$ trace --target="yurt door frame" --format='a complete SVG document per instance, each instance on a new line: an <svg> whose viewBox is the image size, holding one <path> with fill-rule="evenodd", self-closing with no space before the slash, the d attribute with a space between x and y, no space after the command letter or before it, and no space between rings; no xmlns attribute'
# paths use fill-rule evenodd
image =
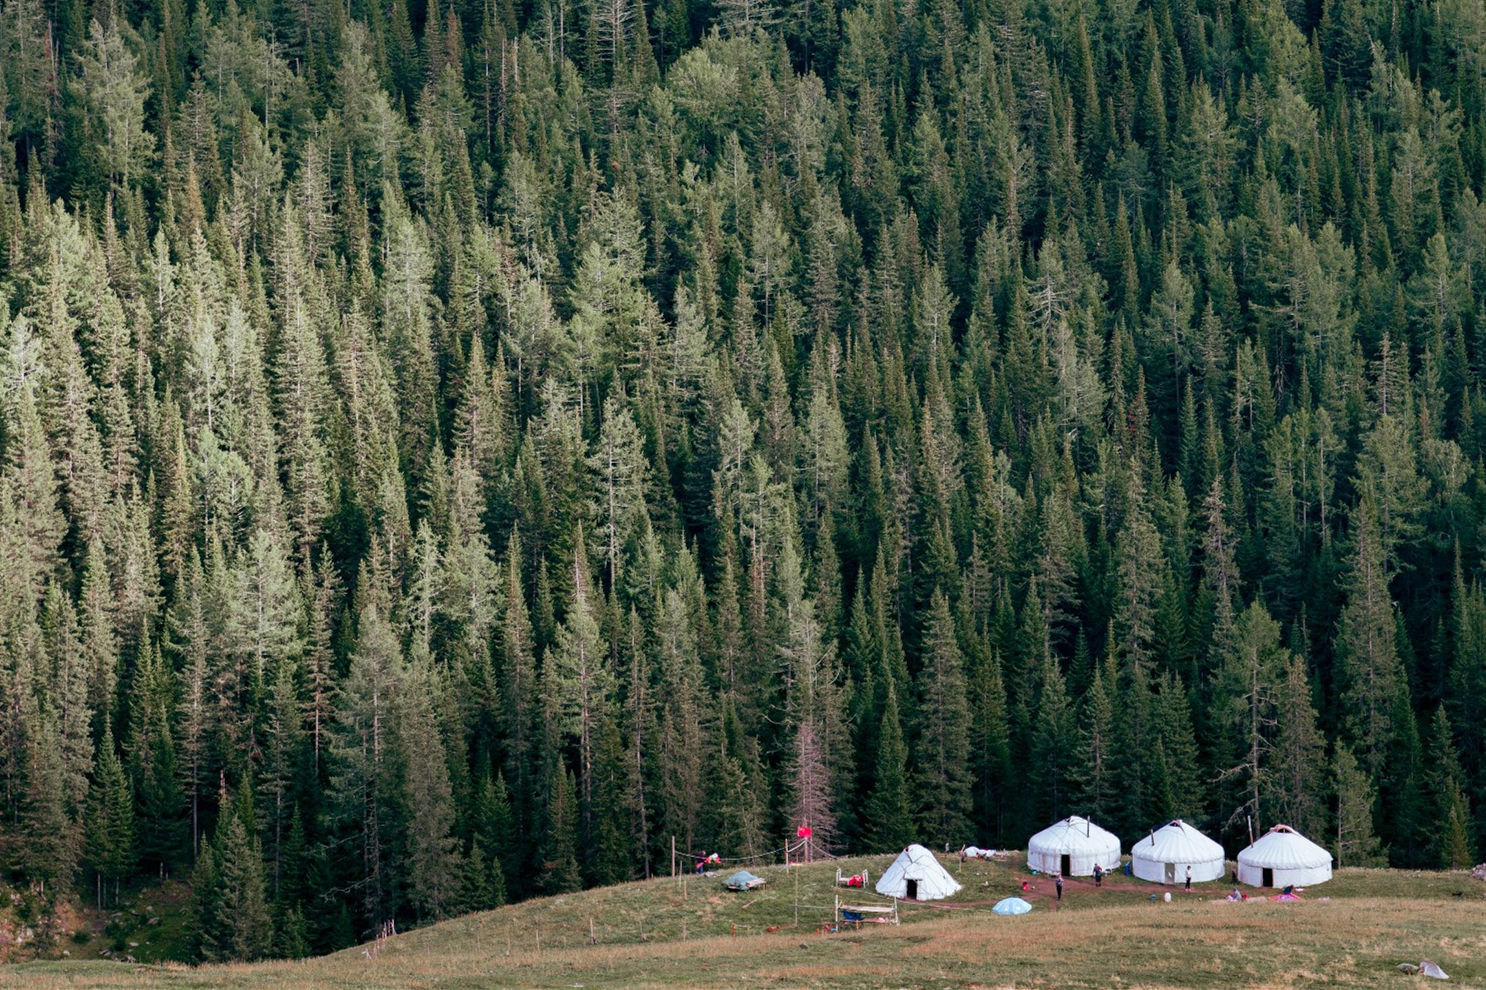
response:
<svg viewBox="0 0 1486 990"><path fill-rule="evenodd" d="M1176 884L1176 863L1164 863L1165 877L1165 884Z"/></svg>
<svg viewBox="0 0 1486 990"><path fill-rule="evenodd" d="M1268 887L1274 887L1273 868L1262 868L1262 881L1261 886Z"/></svg>
<svg viewBox="0 0 1486 990"><path fill-rule="evenodd" d="M1071 854L1065 853L1061 855L1060 864L1060 870L1063 875L1068 876L1072 876L1071 863Z"/></svg>

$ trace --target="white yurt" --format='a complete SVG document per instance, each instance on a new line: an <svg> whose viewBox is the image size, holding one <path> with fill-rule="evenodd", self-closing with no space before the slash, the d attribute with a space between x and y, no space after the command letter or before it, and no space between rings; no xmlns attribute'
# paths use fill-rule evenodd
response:
<svg viewBox="0 0 1486 990"><path fill-rule="evenodd" d="M1224 850L1222 846L1182 820L1176 819L1154 830L1131 847L1132 872L1139 878L1163 884L1180 884L1186 880L1188 868L1194 883L1222 879L1225 868Z"/></svg>
<svg viewBox="0 0 1486 990"><path fill-rule="evenodd" d="M961 889L961 885L948 873L929 850L917 843L905 848L875 884L875 890L880 894L897 898L923 901L941 899L952 895Z"/></svg>
<svg viewBox="0 0 1486 990"><path fill-rule="evenodd" d="M1277 825L1237 855L1238 877L1241 882L1249 885L1267 887L1304 886L1325 882L1332 877L1332 859L1330 853L1286 825Z"/></svg>
<svg viewBox="0 0 1486 990"><path fill-rule="evenodd" d="M1096 864L1108 872L1120 868L1120 840L1115 835L1079 816L1071 816L1033 835L1028 844L1028 868L1048 874L1061 873L1066 876L1092 876Z"/></svg>

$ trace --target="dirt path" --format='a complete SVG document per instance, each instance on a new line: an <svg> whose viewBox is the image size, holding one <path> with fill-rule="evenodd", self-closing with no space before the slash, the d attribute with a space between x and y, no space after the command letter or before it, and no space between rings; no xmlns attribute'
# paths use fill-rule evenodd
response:
<svg viewBox="0 0 1486 990"><path fill-rule="evenodd" d="M1065 897L1075 894L1100 896L1106 891L1163 894L1170 891L1175 897L1197 897L1210 892L1201 888L1195 888L1189 893L1180 886L1169 886L1151 883L1110 883L1097 887L1091 878L1064 878ZM1057 904L1054 879L1043 874L1031 882L1028 890L1014 889L1003 896L1018 896L1034 904L1043 902ZM1002 898L990 900L962 901L951 902L904 900L902 902L944 910L956 910L992 906Z"/></svg>

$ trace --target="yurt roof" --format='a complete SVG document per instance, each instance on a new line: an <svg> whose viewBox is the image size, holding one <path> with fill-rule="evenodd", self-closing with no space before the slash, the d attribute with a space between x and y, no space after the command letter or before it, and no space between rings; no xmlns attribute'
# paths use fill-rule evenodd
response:
<svg viewBox="0 0 1486 990"><path fill-rule="evenodd" d="M1081 850L1100 851L1119 848L1120 842L1117 836L1082 817L1074 815L1056 823L1035 834L1029 841L1029 851L1075 852Z"/></svg>
<svg viewBox="0 0 1486 990"><path fill-rule="evenodd" d="M1245 864L1278 870L1304 869L1331 865L1331 856L1328 851L1297 832L1287 825L1276 825L1251 845L1239 853L1238 860Z"/></svg>

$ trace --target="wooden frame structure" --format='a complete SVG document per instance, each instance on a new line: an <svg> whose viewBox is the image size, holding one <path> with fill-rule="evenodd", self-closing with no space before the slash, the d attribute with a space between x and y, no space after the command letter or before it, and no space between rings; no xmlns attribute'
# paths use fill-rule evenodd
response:
<svg viewBox="0 0 1486 990"><path fill-rule="evenodd" d="M853 905L843 904L838 894L835 899L835 923L838 929L844 925L852 925L859 928L862 923L899 924L898 899L893 897L891 906L877 905Z"/></svg>
<svg viewBox="0 0 1486 990"><path fill-rule="evenodd" d="M854 876L860 876L862 881L861 886L864 890L870 883L870 877L868 871L864 869L858 874L843 874L839 866L836 869L835 882L835 886L840 887L850 887L854 886L849 882Z"/></svg>

